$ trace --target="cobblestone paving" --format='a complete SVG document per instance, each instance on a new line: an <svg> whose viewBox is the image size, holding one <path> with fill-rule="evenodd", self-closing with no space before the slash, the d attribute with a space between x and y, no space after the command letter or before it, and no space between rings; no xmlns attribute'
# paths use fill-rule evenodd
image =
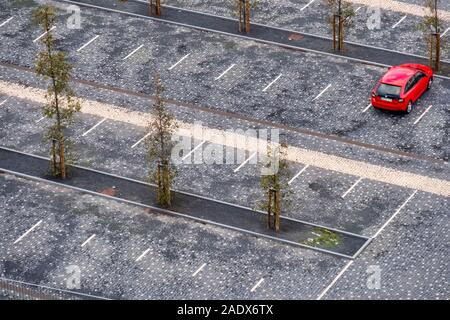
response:
<svg viewBox="0 0 450 320"><path fill-rule="evenodd" d="M418 102L413 113L406 116L371 110L363 112L369 102L369 93L385 70L378 68L348 63L344 60L285 50L255 43L134 18L86 9L83 13L83 32L66 29L62 22L56 32L61 39L60 46L69 51L69 56L76 64L75 74L79 77L141 92L153 93L153 88L149 76L155 69L159 70L167 88L166 97L199 104L296 127L306 128L410 152L448 159L450 153L448 144L449 112L450 105L446 97L450 94L449 82L440 80L436 81L435 87ZM32 39L40 35L40 31L29 25L27 17L30 13L30 8L23 8L13 14L24 18L0 32L5 43L0 49L0 56L5 61L32 67L39 46L32 44ZM244 65L238 64L234 70L219 80L213 80L233 64L245 61ZM429 105L433 105L432 110L415 126L415 121ZM127 60L122 59L142 44L146 45L138 53ZM75 51L97 35L101 36L80 52ZM280 74L281 78L264 93L263 89ZM172 70L167 70L187 54L191 55ZM320 98L313 100L328 85L332 86ZM117 34L129 36L118 38Z"/></svg>
<svg viewBox="0 0 450 320"><path fill-rule="evenodd" d="M142 209L64 189L20 179L6 175L0 175L2 206L0 210L2 236L0 240L0 276L66 289L67 273L66 268L74 264L81 269L81 292L114 298L133 299L288 299L315 298L343 265L346 260L315 252L281 245L273 242L177 218L150 213ZM19 242L14 244L15 240L40 219L41 224ZM255 292L249 291L262 277L264 281ZM80 246L94 233L94 238L83 247ZM205 267L195 276L192 275L205 263ZM146 255L138 259L147 250Z"/></svg>
<svg viewBox="0 0 450 320"><path fill-rule="evenodd" d="M363 5L354 4L353 8L357 10L353 27L347 31L346 40L363 44L426 56L426 48L424 44L422 33L418 30L417 25L422 21L421 17L410 15L396 27L392 28L406 13L392 11L381 9L380 27L368 29L368 22L372 21L373 9ZM332 37L331 29L328 20L329 10L322 0L316 0L305 8L311 0L260 0L257 8L252 11L252 21L259 23L327 37ZM234 13L233 1L213 0L204 1L200 0L167 0L165 4L183 8L190 9L227 17L235 18ZM450 21L443 21L446 28L450 27ZM448 60L450 56L448 50L443 56Z"/></svg>
<svg viewBox="0 0 450 320"><path fill-rule="evenodd" d="M331 299L448 299L450 295L449 240L450 222L449 200L444 198L437 199L430 195L418 193L416 198L422 205L421 209L412 205L407 207L380 235L360 256L327 294L324 298ZM373 275L376 268L380 269L380 285L378 289L374 286L377 282L369 281L371 289L367 287L368 276Z"/></svg>

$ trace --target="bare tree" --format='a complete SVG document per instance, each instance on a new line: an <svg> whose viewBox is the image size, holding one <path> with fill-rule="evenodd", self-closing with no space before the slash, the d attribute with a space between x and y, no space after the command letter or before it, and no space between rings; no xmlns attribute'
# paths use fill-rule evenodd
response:
<svg viewBox="0 0 450 320"><path fill-rule="evenodd" d="M425 0L425 4L428 9L428 11L419 27L419 29L423 32L425 40L427 44L429 56L429 63L430 67L436 71L440 71L441 65L441 59L442 49L448 44L441 37L441 31L443 26L439 12L440 0Z"/></svg>
<svg viewBox="0 0 450 320"><path fill-rule="evenodd" d="M263 203L262 208L267 211L267 227L270 229L274 229L277 233L280 229L280 220L282 209L282 205L289 205L291 191L289 187L288 180L290 173L288 163L286 159L287 151L287 144L281 144L276 147L268 143L266 157L272 161L278 161L277 170L273 170L272 174L266 175L262 175L261 178L260 184L266 198Z"/></svg>
<svg viewBox="0 0 450 320"><path fill-rule="evenodd" d="M257 6L259 2L259 0L231 0L235 2L236 12L239 18L239 30L240 32L249 33L250 31L250 21L251 9L255 9Z"/></svg>
<svg viewBox="0 0 450 320"><path fill-rule="evenodd" d="M155 74L154 79L154 83L156 87L155 101L152 110L152 119L149 124L149 137L147 141L148 151L148 155L150 162L150 178L157 186L157 202L159 205L169 207L172 199L171 192L172 181L175 175L175 169L171 160L171 155L174 144L171 137L178 127L173 115L168 111L162 98L162 94L165 90L160 78L159 74Z"/></svg>
<svg viewBox="0 0 450 320"><path fill-rule="evenodd" d="M331 24L333 36L333 50L344 51L344 45L345 33L346 29L353 25L353 20L355 13L351 4L345 1L341 0L324 0L325 4L330 8L330 14L328 18L329 23Z"/></svg>
<svg viewBox="0 0 450 320"><path fill-rule="evenodd" d="M71 64L67 62L64 52L58 51L55 48L54 38L51 31L56 19L55 11L53 7L49 5L43 5L34 11L32 19L34 23L42 27L45 33L42 39L45 49L38 54L35 70L38 75L50 80L46 96L47 102L43 107L43 112L46 117L55 120L44 137L51 142L51 171L53 176L66 179L66 157L68 142L65 133L66 126L72 123L74 113L79 112L81 107L69 85L70 73L72 69Z"/></svg>

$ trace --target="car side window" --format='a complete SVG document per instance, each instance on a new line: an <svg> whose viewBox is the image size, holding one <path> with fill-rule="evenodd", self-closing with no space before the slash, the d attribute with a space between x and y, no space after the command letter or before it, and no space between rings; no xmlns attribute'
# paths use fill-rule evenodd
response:
<svg viewBox="0 0 450 320"><path fill-rule="evenodd" d="M407 83L405 87L404 93L406 93L410 91L413 86L413 84L415 76L414 76L410 78Z"/></svg>

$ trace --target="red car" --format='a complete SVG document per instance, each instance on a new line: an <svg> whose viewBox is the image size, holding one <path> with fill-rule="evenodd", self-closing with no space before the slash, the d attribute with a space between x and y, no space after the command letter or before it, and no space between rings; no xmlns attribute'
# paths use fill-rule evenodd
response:
<svg viewBox="0 0 450 320"><path fill-rule="evenodd" d="M433 81L433 70L427 66L418 64L402 64L402 65L389 68L388 72L384 75L372 92L371 103L373 107L383 109L406 112L410 113L413 105L421 96L426 91L431 88Z"/></svg>

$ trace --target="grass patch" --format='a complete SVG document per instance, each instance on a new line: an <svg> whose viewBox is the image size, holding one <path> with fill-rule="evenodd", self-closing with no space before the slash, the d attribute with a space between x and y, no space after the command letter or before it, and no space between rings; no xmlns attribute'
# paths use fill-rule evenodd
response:
<svg viewBox="0 0 450 320"><path fill-rule="evenodd" d="M313 238L309 238L300 242L300 243L316 247L329 248L335 247L336 246L340 243L341 237L336 233L327 229L316 227L313 232L313 233L315 237Z"/></svg>

